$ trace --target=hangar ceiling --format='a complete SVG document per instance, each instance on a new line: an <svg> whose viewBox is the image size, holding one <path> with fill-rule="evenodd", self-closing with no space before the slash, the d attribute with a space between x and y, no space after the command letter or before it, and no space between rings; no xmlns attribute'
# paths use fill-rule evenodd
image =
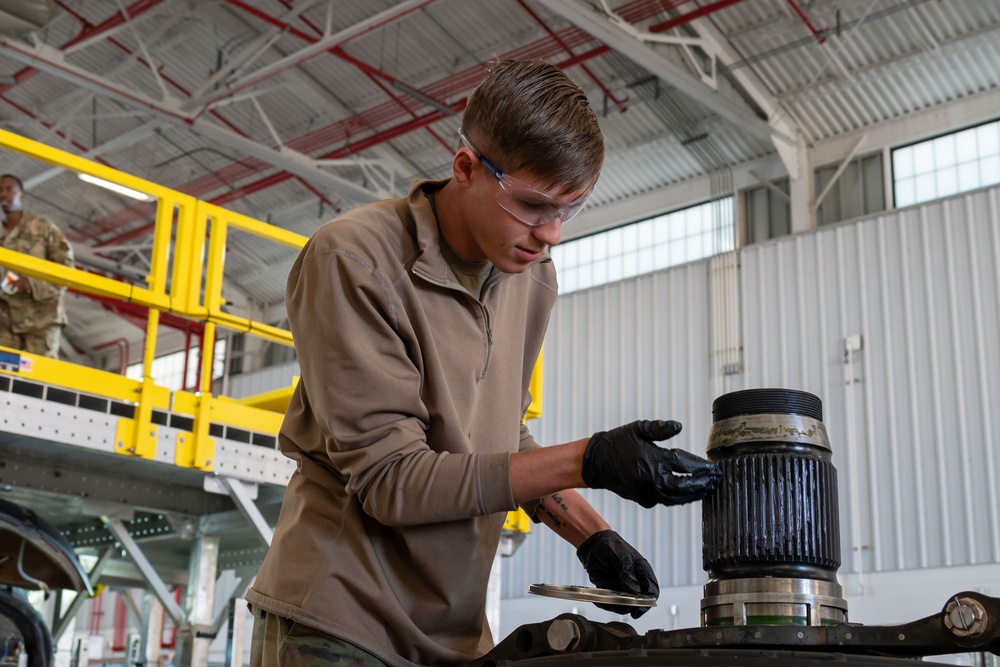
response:
<svg viewBox="0 0 1000 667"><path fill-rule="evenodd" d="M800 167L797 151L859 129L990 91L1000 83L1000 3L989 0L431 0L42 0L22 4L31 16L4 22L0 44L0 126L307 236L332 215L371 200L403 193L413 177L447 177L464 102L493 58L540 58L558 65L586 90L601 119L609 147L604 174L585 215L599 219L603 207L774 155L793 176ZM19 174L27 184L27 207L52 217L67 233L84 265L142 280L152 225L152 208L81 182L73 174L14 154L3 154L3 171ZM250 238L235 238L229 248L226 276L233 306L280 318L284 281L294 253ZM114 341L140 341L142 329L83 296L71 296L67 340L78 353L107 366Z"/></svg>

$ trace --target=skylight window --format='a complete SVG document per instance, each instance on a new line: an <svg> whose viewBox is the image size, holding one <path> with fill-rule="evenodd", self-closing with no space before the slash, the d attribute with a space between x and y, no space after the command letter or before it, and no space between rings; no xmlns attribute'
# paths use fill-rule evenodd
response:
<svg viewBox="0 0 1000 667"><path fill-rule="evenodd" d="M734 249L733 197L720 199L563 243L550 249L558 273L560 295L618 281L725 252Z"/></svg>
<svg viewBox="0 0 1000 667"><path fill-rule="evenodd" d="M897 208L920 203L1000 183L1000 120L999 120L893 150L893 169L895 204Z"/></svg>

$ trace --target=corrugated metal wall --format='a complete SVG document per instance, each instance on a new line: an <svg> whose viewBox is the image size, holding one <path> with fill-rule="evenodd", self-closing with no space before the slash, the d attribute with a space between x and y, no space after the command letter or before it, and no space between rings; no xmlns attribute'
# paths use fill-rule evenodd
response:
<svg viewBox="0 0 1000 667"><path fill-rule="evenodd" d="M711 402L717 394L741 388L773 386L803 389L821 396L839 474L844 572L888 571L1000 561L1000 453L992 414L1000 404L1000 189L991 189L749 247L740 251L740 321L743 340L743 373L723 377L713 372L712 310L709 262L703 261L559 298L545 349L544 415L532 428L542 444L565 442L640 417L677 418L686 428L671 444L702 453L711 421ZM605 492L586 491L587 498L653 563L662 587L703 583L699 507L643 509ZM545 529L538 529L504 565L504 597L522 597L531 582L587 584L571 548ZM860 335L860 349L848 352L844 341Z"/></svg>
<svg viewBox="0 0 1000 667"><path fill-rule="evenodd" d="M233 398L241 398L289 386L292 381L293 376L300 376L300 370L297 361L293 361L275 366L271 366L254 372L231 376L228 381L227 395Z"/></svg>

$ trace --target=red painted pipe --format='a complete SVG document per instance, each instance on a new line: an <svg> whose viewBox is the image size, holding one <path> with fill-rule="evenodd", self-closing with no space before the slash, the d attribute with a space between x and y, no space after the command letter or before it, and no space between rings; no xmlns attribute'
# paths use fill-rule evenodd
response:
<svg viewBox="0 0 1000 667"><path fill-rule="evenodd" d="M139 328L145 329L145 321L148 316L148 307L132 302L121 301L110 297L101 296L84 292L71 288L70 291L102 304L110 310L127 318L131 317L142 323ZM168 312L160 312L160 324L169 328L185 331L190 327L196 333L200 334L205 327L202 323L186 319Z"/></svg>
<svg viewBox="0 0 1000 667"><path fill-rule="evenodd" d="M112 652L120 652L125 650L125 640L127 617L126 605L123 598L124 593L118 593L116 601L113 623L113 632L111 648Z"/></svg>
<svg viewBox="0 0 1000 667"><path fill-rule="evenodd" d="M818 39L818 43L822 44L826 41L826 37L814 26L808 17L795 0L787 0L790 5L803 22L806 24L812 34Z"/></svg>
<svg viewBox="0 0 1000 667"><path fill-rule="evenodd" d="M718 1L702 6L695 10L654 25L649 28L649 31L655 33L662 32L687 23L743 1L744 0L716 0Z"/></svg>
<svg viewBox="0 0 1000 667"><path fill-rule="evenodd" d="M119 375L125 376L129 363L129 341L122 337L93 347L94 351L102 350L112 346L117 346L119 353Z"/></svg>

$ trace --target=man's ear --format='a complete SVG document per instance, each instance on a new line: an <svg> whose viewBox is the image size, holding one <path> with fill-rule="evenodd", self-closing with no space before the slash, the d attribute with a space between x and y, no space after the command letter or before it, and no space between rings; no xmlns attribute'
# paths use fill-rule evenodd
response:
<svg viewBox="0 0 1000 667"><path fill-rule="evenodd" d="M456 152L453 158L452 168L454 182L464 187L468 187L472 185L473 173L478 165L478 160L468 148L463 147Z"/></svg>

